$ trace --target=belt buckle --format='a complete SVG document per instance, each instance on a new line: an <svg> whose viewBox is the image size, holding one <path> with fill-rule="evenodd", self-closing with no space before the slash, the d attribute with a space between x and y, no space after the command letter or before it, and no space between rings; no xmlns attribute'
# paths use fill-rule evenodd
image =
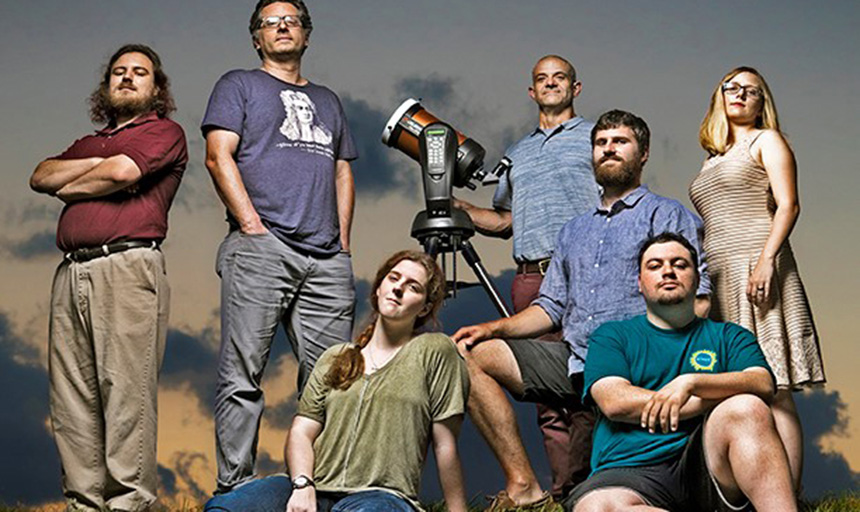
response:
<svg viewBox="0 0 860 512"><path fill-rule="evenodd" d="M546 258L546 259L538 261L537 264L539 272L541 276L545 276L552 258Z"/></svg>

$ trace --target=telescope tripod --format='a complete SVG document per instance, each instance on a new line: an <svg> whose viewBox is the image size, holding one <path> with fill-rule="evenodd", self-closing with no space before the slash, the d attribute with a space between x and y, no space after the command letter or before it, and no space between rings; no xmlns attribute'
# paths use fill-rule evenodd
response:
<svg viewBox="0 0 860 512"><path fill-rule="evenodd" d="M431 218L426 211L419 212L413 222L411 236L420 242L426 253L435 259L441 254L442 258L441 264L443 272L447 277L445 253L452 253L452 279L446 281L446 289L450 296L456 298L458 288L465 288L481 285L500 315L507 318L511 315L482 263L479 255L468 239L474 234L474 227L467 214L458 209L450 209L451 216ZM478 283L457 282L457 252L460 252L478 280Z"/></svg>

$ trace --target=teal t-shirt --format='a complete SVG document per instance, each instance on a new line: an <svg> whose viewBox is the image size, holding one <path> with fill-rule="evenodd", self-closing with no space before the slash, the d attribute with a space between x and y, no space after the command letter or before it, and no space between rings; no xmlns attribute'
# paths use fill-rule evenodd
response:
<svg viewBox="0 0 860 512"><path fill-rule="evenodd" d="M603 377L614 376L624 378L633 385L656 392L681 374L736 372L755 367L763 367L772 373L753 334L739 325L698 318L681 330L665 330L652 325L644 314L624 321L606 323L592 333L584 373L584 401L593 403L590 393L591 386ZM652 434L638 425L612 421L600 414L594 435L591 463L594 472L613 467L647 466L670 460L682 452L689 436L702 421L701 417L681 421L677 431L664 434L660 431Z"/></svg>

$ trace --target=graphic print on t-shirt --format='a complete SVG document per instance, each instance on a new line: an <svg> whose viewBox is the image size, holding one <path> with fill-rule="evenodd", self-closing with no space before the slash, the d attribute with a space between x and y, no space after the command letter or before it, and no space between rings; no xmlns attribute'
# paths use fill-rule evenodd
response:
<svg viewBox="0 0 860 512"><path fill-rule="evenodd" d="M299 149L333 158L334 153L332 147L332 131L324 125L317 114L316 106L307 94L299 91L284 90L279 94L285 110L285 118L279 130L290 142L280 143L277 147L289 147Z"/></svg>

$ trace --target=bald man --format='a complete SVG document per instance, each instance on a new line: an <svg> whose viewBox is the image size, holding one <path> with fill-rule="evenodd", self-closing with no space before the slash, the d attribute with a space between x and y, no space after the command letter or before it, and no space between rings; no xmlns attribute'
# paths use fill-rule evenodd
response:
<svg viewBox="0 0 860 512"><path fill-rule="evenodd" d="M512 288L512 297L515 313L528 307L536 298L556 245L557 234L567 221L594 207L600 195L593 174L590 135L594 123L576 115L573 101L582 91L582 83L577 81L575 68L568 60L556 55L548 55L541 58L533 68L528 94L538 106L538 125L520 140L508 148L505 154L512 162L511 171L502 177L494 197L492 209L477 207L465 201L455 201L455 205L468 213L480 233L489 236L507 238L513 235L513 255L518 267ZM591 435L594 419L591 411L568 404L548 403L538 405L538 419L553 476L552 494L558 498L589 475L588 461ZM544 337L553 341L562 341L557 331Z"/></svg>

